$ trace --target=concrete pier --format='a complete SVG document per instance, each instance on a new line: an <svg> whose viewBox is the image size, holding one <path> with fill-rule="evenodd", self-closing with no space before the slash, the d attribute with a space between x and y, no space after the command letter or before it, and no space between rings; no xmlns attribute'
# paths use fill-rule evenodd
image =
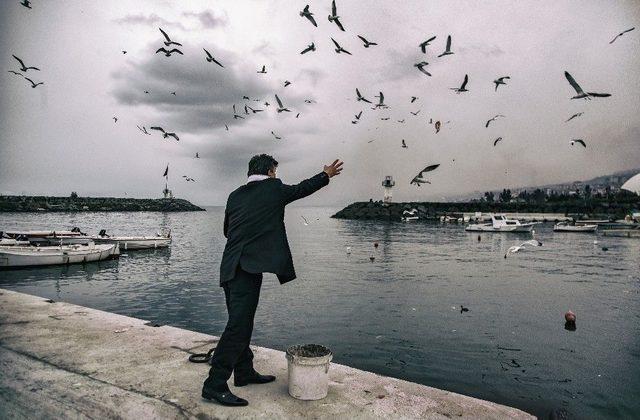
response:
<svg viewBox="0 0 640 420"><path fill-rule="evenodd" d="M250 401L249 407L229 408L202 399L199 392L210 365L190 363L187 359L190 353L201 353L216 345L217 337L168 326L155 327L142 320L60 302L52 302L43 298L0 289L0 418L121 418L138 420L152 418L350 418L415 418L442 419L451 417L472 419L530 419L534 417L517 409L333 363L329 371L329 394L325 399L317 401L299 401L289 396L287 389L287 363L283 352L261 347L253 347L256 369L263 373L277 375L277 381L263 385L253 385L235 389L230 381L231 390Z"/></svg>

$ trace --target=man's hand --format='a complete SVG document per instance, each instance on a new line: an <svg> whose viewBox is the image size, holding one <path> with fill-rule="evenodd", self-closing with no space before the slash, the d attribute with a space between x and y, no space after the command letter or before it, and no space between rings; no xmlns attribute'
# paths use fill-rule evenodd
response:
<svg viewBox="0 0 640 420"><path fill-rule="evenodd" d="M324 171L329 177L330 178L334 176L339 175L343 168L342 169L343 162L338 159L336 159L332 164L328 166L324 165Z"/></svg>

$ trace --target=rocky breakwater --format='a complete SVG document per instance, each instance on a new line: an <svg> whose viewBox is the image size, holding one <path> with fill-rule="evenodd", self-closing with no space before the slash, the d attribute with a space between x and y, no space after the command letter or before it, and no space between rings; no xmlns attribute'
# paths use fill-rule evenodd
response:
<svg viewBox="0 0 640 420"><path fill-rule="evenodd" d="M186 200L173 198L169 199L147 199L100 197L58 197L36 196L0 196L0 212L89 212L116 211L120 212L131 211L177 212L182 211L204 211L204 209L193 204Z"/></svg>

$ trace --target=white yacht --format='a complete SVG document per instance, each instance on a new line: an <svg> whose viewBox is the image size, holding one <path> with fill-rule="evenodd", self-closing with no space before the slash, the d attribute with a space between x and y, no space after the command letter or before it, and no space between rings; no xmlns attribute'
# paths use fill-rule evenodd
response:
<svg viewBox="0 0 640 420"><path fill-rule="evenodd" d="M514 232L516 233L531 232L536 223L522 223L516 219L508 219L505 215L497 214L491 216L491 223L479 224L471 224L466 227L465 230L471 232Z"/></svg>

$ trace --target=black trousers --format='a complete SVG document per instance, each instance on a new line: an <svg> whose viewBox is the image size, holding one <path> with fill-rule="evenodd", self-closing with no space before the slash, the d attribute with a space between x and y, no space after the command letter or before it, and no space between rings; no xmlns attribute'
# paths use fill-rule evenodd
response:
<svg viewBox="0 0 640 420"><path fill-rule="evenodd" d="M204 388L219 390L227 389L227 383L233 371L235 378L246 378L254 373L253 362L253 354L249 346L252 334L255 314L258 303L262 280L262 273L249 273L241 269L238 264L235 277L231 280L223 284L228 315L228 321L211 359L211 367L208 378L204 381Z"/></svg>

